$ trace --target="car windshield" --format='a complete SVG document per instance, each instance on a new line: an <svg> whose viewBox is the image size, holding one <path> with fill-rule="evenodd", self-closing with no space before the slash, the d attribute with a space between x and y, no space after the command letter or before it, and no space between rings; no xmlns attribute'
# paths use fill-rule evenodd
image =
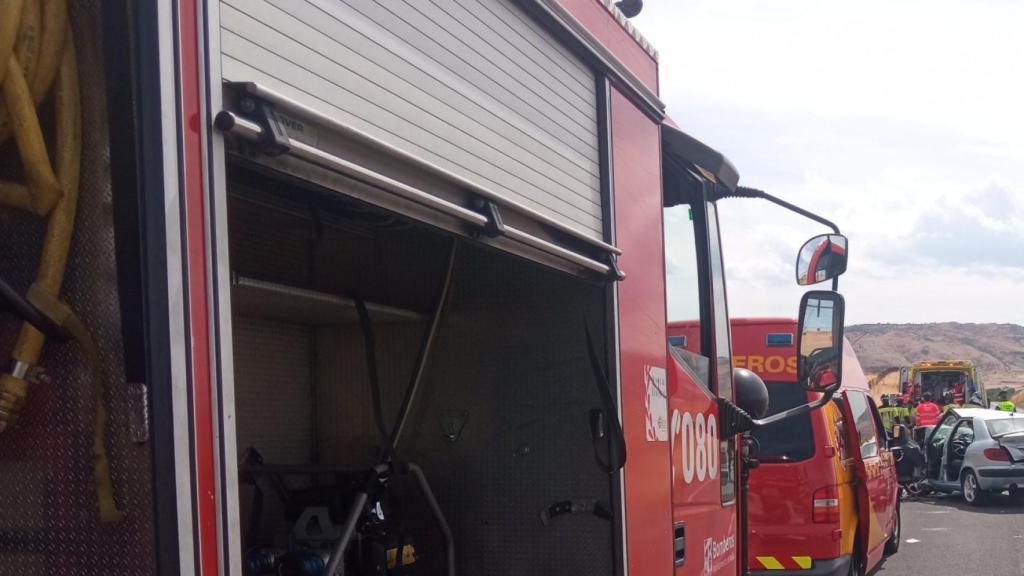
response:
<svg viewBox="0 0 1024 576"><path fill-rule="evenodd" d="M1004 418L1006 419L987 420L986 425L991 436L996 437L1017 432L1024 432L1024 418Z"/></svg>
<svg viewBox="0 0 1024 576"><path fill-rule="evenodd" d="M756 441L758 459L764 463L802 461L814 455L813 433L810 413L805 413L780 422L757 428L751 433ZM766 384L769 395L769 416L797 406L807 402L807 395L803 388L794 383L770 383Z"/></svg>
<svg viewBox="0 0 1024 576"><path fill-rule="evenodd" d="M949 434L953 426L957 422L956 418L950 415L940 424L932 437L932 443L937 444L941 443Z"/></svg>

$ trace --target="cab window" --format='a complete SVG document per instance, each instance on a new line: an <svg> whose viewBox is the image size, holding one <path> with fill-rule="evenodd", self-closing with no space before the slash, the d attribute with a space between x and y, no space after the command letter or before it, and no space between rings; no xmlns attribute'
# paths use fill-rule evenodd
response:
<svg viewBox="0 0 1024 576"><path fill-rule="evenodd" d="M685 338L685 344L671 346L673 356L683 364L698 383L710 392L730 401L734 400L731 364L730 330L725 283L725 277L720 244L717 209L714 203L693 201L664 209L665 259L668 321L673 322L685 322L693 336ZM710 277L704 272L709 269Z"/></svg>
<svg viewBox="0 0 1024 576"><path fill-rule="evenodd" d="M756 428L750 433L755 441L757 459L763 464L768 463L795 462L805 460L813 456L815 452L811 413L804 413L783 421ZM767 382L766 386L769 394L769 416L803 404L807 402L807 394L801 386L791 382Z"/></svg>
<svg viewBox="0 0 1024 576"><path fill-rule="evenodd" d="M731 350L731 337L726 295L725 278L720 238L717 208L715 204L710 202L705 204L708 224L708 242L711 273L711 294L715 335L714 351L716 370L716 392L718 396L732 402L734 398ZM734 502L736 495L737 470L735 465L736 457L735 438L720 440L720 455L721 501L725 503Z"/></svg>
<svg viewBox="0 0 1024 576"><path fill-rule="evenodd" d="M709 236L708 246L712 277L711 281L715 335L715 357L717 380L717 395L731 402L734 400L732 374L730 325L728 315L724 268L720 241L717 208L713 203L707 203L706 208Z"/></svg>
<svg viewBox="0 0 1024 576"><path fill-rule="evenodd" d="M705 201L702 189L689 193L689 201L665 209L664 215L667 304L669 322L686 321L695 337L687 339L686 345L671 347L672 356L711 394L734 401L729 321L726 298L725 278L719 234L717 209L714 203ZM735 438L720 439L719 455L722 504L735 502L737 475Z"/></svg>
<svg viewBox="0 0 1024 576"><path fill-rule="evenodd" d="M888 434L886 426L885 426L878 408L871 397L867 397L867 399L872 416L874 420L876 433L880 441L880 449L887 449L887 443L883 441L888 438Z"/></svg>
<svg viewBox="0 0 1024 576"><path fill-rule="evenodd" d="M691 325L691 332L696 336L686 338L681 345L672 345L671 353L698 384L711 392L711 358L703 352L711 348L701 343L702 326L701 281L698 245L699 240L694 209L689 203L665 209L665 260L668 321L684 321Z"/></svg>
<svg viewBox="0 0 1024 576"><path fill-rule="evenodd" d="M878 455L880 441L876 422L867 399L861 392L848 392L847 397L857 434L861 458L870 458Z"/></svg>

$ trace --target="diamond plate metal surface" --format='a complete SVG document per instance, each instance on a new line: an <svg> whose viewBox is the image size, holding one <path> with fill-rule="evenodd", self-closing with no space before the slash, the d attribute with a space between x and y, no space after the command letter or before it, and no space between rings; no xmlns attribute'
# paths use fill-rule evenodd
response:
<svg viewBox="0 0 1024 576"><path fill-rule="evenodd" d="M109 160L100 39L99 1L73 3L71 14L81 72L83 149L81 185L75 231L62 296L86 322L101 347L107 382L106 404L109 416L107 443L116 500L127 516L117 524L99 523L93 479L93 401L86 368L75 344L46 343L41 361L49 378L30 387L26 406L16 426L0 436L0 575L155 575L152 486L150 445L131 442L129 388L124 381L112 220ZM35 275L45 222L25 214L0 208L0 268L15 288L25 291ZM20 325L6 316L0 319L0 358L8 358ZM7 144L0 152L0 158L10 152Z"/></svg>
<svg viewBox="0 0 1024 576"><path fill-rule="evenodd" d="M555 518L546 526L540 521L540 512L558 501L595 499L609 504L610 480L596 465L590 434L589 412L601 406L594 385L583 338L582 312L599 312L600 292L583 283L530 264L477 249L460 250L449 311L439 334L436 350L399 454L422 465L457 537L459 572L498 575L537 574L614 574L612 522L589 514L573 514ZM453 410L466 411L466 423L458 441L452 442L442 433L443 416ZM593 326L600 325L600 315L589 318Z"/></svg>

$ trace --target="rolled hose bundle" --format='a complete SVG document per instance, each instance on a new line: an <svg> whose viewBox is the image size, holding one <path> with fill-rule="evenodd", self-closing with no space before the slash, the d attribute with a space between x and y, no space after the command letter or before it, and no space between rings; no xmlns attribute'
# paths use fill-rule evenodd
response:
<svg viewBox="0 0 1024 576"><path fill-rule="evenodd" d="M117 521L124 515L116 508L105 445L106 412L102 401L104 381L98 350L85 325L59 297L65 271L76 212L80 172L81 146L81 115L78 71L66 0L0 0L0 146L13 135L24 173L25 183L0 180L0 205L21 209L48 221L36 279L29 291L28 300L69 332L79 344L89 366L95 410L93 447L95 480L100 520L106 522ZM45 340L44 335L26 322L22 327L13 350L11 371L0 376L0 433L13 424L24 405L28 390L27 370L38 362ZM38 107L52 90L54 97L55 139L52 159L46 145L39 119Z"/></svg>

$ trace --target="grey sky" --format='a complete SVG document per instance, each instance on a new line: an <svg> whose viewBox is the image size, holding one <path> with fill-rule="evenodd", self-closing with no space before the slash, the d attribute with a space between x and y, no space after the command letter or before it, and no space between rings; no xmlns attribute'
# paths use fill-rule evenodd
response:
<svg viewBox="0 0 1024 576"><path fill-rule="evenodd" d="M769 191L835 220L850 238L850 267L840 286L847 299L847 323L956 321L1024 323L1024 77L1019 70L1024 51L1019 29L1024 19L1024 3L1016 0L922 0L838 2L824 0L649 0L635 23L660 51L661 93L680 128L725 153L739 168L741 183ZM793 265L799 244L822 227L755 200L725 200L721 207L732 316L795 315L801 289L794 286ZM669 294L669 316L678 317L683 294ZM668 219L670 250L675 235Z"/></svg>

